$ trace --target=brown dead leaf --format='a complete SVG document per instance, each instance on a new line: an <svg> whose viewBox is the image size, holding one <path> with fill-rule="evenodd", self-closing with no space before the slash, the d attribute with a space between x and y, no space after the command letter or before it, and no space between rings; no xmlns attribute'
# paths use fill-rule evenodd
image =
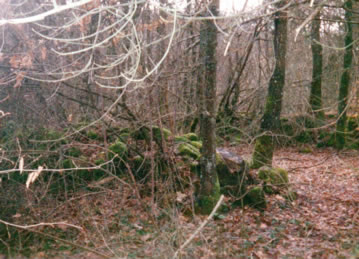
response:
<svg viewBox="0 0 359 259"><path fill-rule="evenodd" d="M25 74L23 73L25 72L21 72L19 73L18 73L16 77L16 81L14 87L15 88L16 88L20 87Z"/></svg>
<svg viewBox="0 0 359 259"><path fill-rule="evenodd" d="M263 223L260 224L260 229L267 229L268 228L267 224Z"/></svg>
<svg viewBox="0 0 359 259"><path fill-rule="evenodd" d="M176 197L177 195L176 200L177 202L182 203L183 201L187 196L186 194L180 192L176 192Z"/></svg>
<svg viewBox="0 0 359 259"><path fill-rule="evenodd" d="M41 50L41 56L42 60L45 60L47 56L47 48L46 47L42 47Z"/></svg>
<svg viewBox="0 0 359 259"><path fill-rule="evenodd" d="M141 240L144 242L148 241L151 237L151 234L147 233L149 234L146 234L142 236L141 235Z"/></svg>
<svg viewBox="0 0 359 259"><path fill-rule="evenodd" d="M26 68L31 68L32 66L32 58L30 54L27 54L29 55L25 55L22 59L21 62L21 66L19 67Z"/></svg>
<svg viewBox="0 0 359 259"><path fill-rule="evenodd" d="M46 253L43 251L39 252L38 252L34 258L46 258Z"/></svg>
<svg viewBox="0 0 359 259"><path fill-rule="evenodd" d="M9 61L10 64L12 68L19 68L21 63L21 58L22 57L18 56L15 55L11 57Z"/></svg>

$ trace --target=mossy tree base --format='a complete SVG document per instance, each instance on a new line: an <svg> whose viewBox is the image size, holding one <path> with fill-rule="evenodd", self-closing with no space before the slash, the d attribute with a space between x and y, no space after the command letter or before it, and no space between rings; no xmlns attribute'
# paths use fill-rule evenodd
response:
<svg viewBox="0 0 359 259"><path fill-rule="evenodd" d="M219 199L221 194L219 181L217 176L216 175L215 183L210 186L205 184L205 183L201 185L201 188L207 188L211 187L211 189L209 192L201 190L200 190L199 194L196 199L195 207L195 211L197 214L208 215L210 214L217 203ZM202 182L206 182L208 181L204 181ZM201 193L204 192L204 194Z"/></svg>
<svg viewBox="0 0 359 259"><path fill-rule="evenodd" d="M252 160L251 168L256 169L266 165L269 166L273 165L272 164L272 160L274 148L273 140L271 136L266 135L262 135L264 136L261 136L256 140L254 152Z"/></svg>

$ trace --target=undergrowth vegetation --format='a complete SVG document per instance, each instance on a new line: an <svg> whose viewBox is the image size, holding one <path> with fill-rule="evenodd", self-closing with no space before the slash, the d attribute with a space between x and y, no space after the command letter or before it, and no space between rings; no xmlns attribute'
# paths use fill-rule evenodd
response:
<svg viewBox="0 0 359 259"><path fill-rule="evenodd" d="M153 126L136 129L93 127L74 133L75 127L63 130L47 129L17 129L10 123L0 131L2 138L2 154L1 169L9 172L1 176L0 220L11 224L0 224L0 254L6 254L10 256L45 257L76 254L85 257L87 252L93 258L115 256L156 258L174 254L186 240L202 218L196 215L194 193L199 184L199 160L202 143L195 133L175 135L168 130ZM249 139L232 129L232 137L226 129L226 139L218 138L219 145L225 148L217 148L217 168L222 193L226 195L225 201L215 215L216 221L209 223L200 237L183 252L185 258L207 255L211 258L214 254L232 257L238 250L243 258L254 253L271 253L288 238L287 227L291 224L298 235L310 237L316 227L313 222L300 216L283 220L274 218L289 210L298 211L310 194L292 182L298 180L292 175L290 162L276 162L277 167L269 168L263 167L258 170L250 169L249 147L246 143ZM295 156L311 156L315 161L317 147L328 147L333 136L331 126L324 129L304 126L301 119L283 119L283 130L286 136L278 135L278 146L290 146L293 140L304 143ZM353 138L348 147L354 147L358 141L358 118L350 118L348 125L348 138ZM337 253L351 254L357 251L355 238L343 233L347 240L338 237L346 248L339 249ZM39 168L43 169L28 189L26 183L30 174ZM228 235L235 235L238 243L231 247L232 239ZM272 209L276 211L276 215L268 215ZM357 221L352 221L353 227L358 228ZM249 219L250 225L242 224ZM242 216L237 223L237 214ZM259 252L253 248L260 248Z"/></svg>

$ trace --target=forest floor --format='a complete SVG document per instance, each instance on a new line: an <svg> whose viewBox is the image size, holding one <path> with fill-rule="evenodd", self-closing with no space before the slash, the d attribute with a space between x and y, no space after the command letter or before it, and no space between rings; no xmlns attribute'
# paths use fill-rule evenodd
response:
<svg viewBox="0 0 359 259"><path fill-rule="evenodd" d="M291 202L278 195L268 196L268 207L263 212L250 208L236 208L208 222L202 230L179 254L179 258L345 258L359 258L359 152L355 150L346 150L339 152L329 148L321 149L311 147L306 149L294 148L281 148L275 152L274 166L288 169L291 188L297 192L299 198ZM188 217L178 208L161 209L151 204L151 198L142 198L140 203L133 189L123 183L117 188L101 188L94 192L79 193L62 203L48 205L32 209L32 215L40 215L41 221L65 222L81 227L81 231L65 224L46 226L39 226L35 230L57 237L53 238L34 232L32 238L38 238L38 242L33 245L31 258L119 258L171 258L183 243L190 237L206 218L202 216ZM239 146L231 149L245 158L249 158L252 150L247 146ZM170 198L177 199L179 204L191 195L177 192L176 196ZM72 241L67 244L61 238ZM98 251L97 255L91 249ZM84 247L91 248L84 251Z"/></svg>

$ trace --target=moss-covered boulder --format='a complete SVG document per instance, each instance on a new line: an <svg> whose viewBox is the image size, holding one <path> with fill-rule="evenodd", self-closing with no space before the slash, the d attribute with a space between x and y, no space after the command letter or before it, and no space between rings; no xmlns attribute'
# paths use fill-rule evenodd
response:
<svg viewBox="0 0 359 259"><path fill-rule="evenodd" d="M184 134L183 136L189 140L192 141L199 141L199 136L198 138L197 134L191 132L191 133Z"/></svg>
<svg viewBox="0 0 359 259"><path fill-rule="evenodd" d="M239 156L233 153L226 149L222 148L218 148L216 156L216 167L222 193L232 195L230 196L238 197L242 195L245 191L246 181L246 176L248 167L245 161Z"/></svg>
<svg viewBox="0 0 359 259"><path fill-rule="evenodd" d="M174 137L176 143L186 142L190 143L188 142L195 142L200 143L199 138L197 135L198 134L192 133L188 133L183 135L177 136Z"/></svg>
<svg viewBox="0 0 359 259"><path fill-rule="evenodd" d="M202 147L202 141L190 141L189 144L200 150Z"/></svg>
<svg viewBox="0 0 359 259"><path fill-rule="evenodd" d="M262 180L263 182L263 187L265 192L270 194L279 192L283 189L287 189L289 184L288 176L288 172L284 169L280 168L273 168L266 166L259 168L258 174L258 178Z"/></svg>
<svg viewBox="0 0 359 259"><path fill-rule="evenodd" d="M188 139L186 137L182 136L175 136L174 139L175 143L177 143L186 142L184 143L188 142Z"/></svg>
<svg viewBox="0 0 359 259"><path fill-rule="evenodd" d="M169 137L172 136L172 132L169 130L165 128L160 128L156 126L153 126L152 129L152 138L156 143L160 145L162 142L162 136L164 141L168 141ZM141 128L131 133L131 137L135 139L136 140L144 140L148 142L151 140L150 129L151 128L145 127L141 127Z"/></svg>
<svg viewBox="0 0 359 259"><path fill-rule="evenodd" d="M191 158L196 160L200 158L201 154L199 150L199 149L188 143L180 143L177 148L178 154L185 158Z"/></svg>
<svg viewBox="0 0 359 259"><path fill-rule="evenodd" d="M236 193L237 195L239 185L240 183L238 175L234 173L232 173L228 166L226 164L223 158L220 154L217 153L216 158L216 167L219 180L221 188L221 192L225 194L229 194Z"/></svg>
<svg viewBox="0 0 359 259"><path fill-rule="evenodd" d="M243 201L244 205L247 205L254 208L261 210L265 209L267 204L266 202L264 189L260 186L255 186L251 188L249 188L249 190L245 196Z"/></svg>

